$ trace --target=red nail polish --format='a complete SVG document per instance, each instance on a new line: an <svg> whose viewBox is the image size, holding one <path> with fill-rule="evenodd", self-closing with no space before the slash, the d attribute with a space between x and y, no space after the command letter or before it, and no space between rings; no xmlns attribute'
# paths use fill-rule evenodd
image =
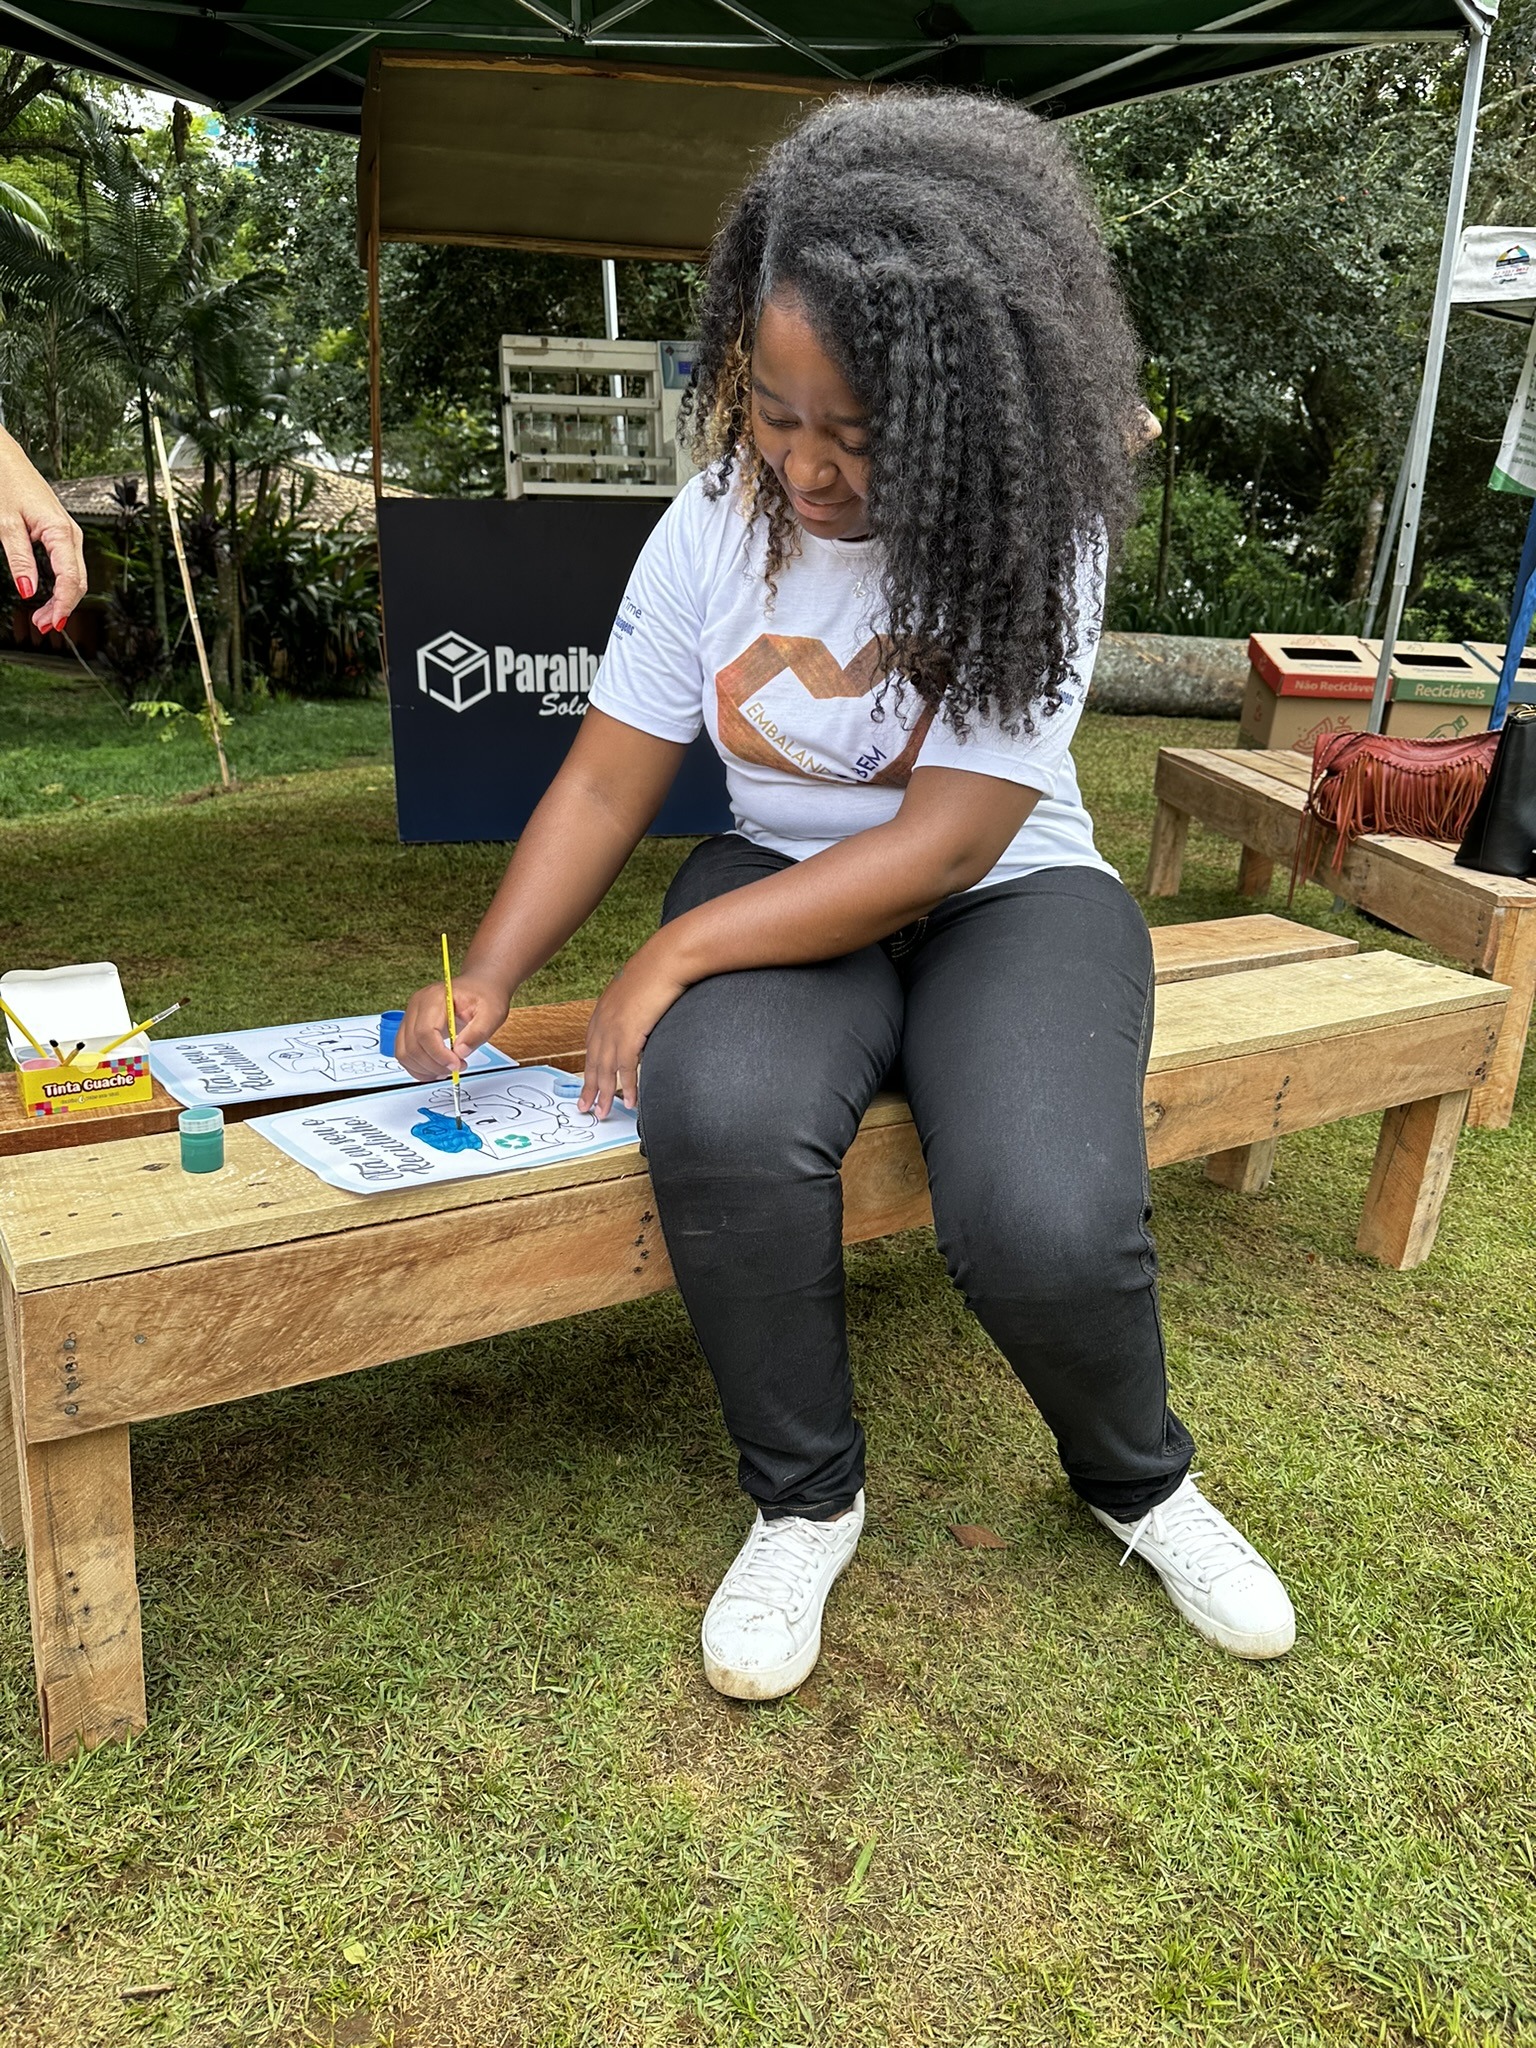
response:
<svg viewBox="0 0 1536 2048"><path fill-rule="evenodd" d="M34 596L36 588L33 578L25 576L17 577L18 594L26 601Z"/></svg>

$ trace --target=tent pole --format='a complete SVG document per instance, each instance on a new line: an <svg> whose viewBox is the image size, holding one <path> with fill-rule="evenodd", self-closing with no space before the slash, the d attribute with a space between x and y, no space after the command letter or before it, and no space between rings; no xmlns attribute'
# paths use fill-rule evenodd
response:
<svg viewBox="0 0 1536 2048"><path fill-rule="evenodd" d="M1464 218L1490 29L1490 23L1470 15L1466 65L1436 286L1426 347L1425 368L1405 461L1406 482L1391 595L1369 716L1369 731L1382 731L1392 659L1402 620L1413 564L1449 318L1452 277Z"/></svg>
<svg viewBox="0 0 1536 2048"><path fill-rule="evenodd" d="M369 171L369 211L366 235L366 267L368 314L368 360L372 481L376 501L383 497L380 299L380 197L379 159L377 145Z"/></svg>
<svg viewBox="0 0 1536 2048"><path fill-rule="evenodd" d="M620 328L617 289L616 262L611 258L602 258L601 265L605 336L609 340L620 339ZM626 395L623 374L614 373L610 379L610 392L613 397L621 399ZM625 422L621 415L616 423L616 436L622 442L625 437Z"/></svg>
<svg viewBox="0 0 1536 2048"><path fill-rule="evenodd" d="M1372 574L1363 621L1360 628L1362 637L1368 639L1373 633L1376 616L1392 558L1406 491L1409 451L1411 447L1418 406L1417 396L1414 410L1410 417L1408 434L1400 461L1391 502L1382 531L1382 539Z"/></svg>

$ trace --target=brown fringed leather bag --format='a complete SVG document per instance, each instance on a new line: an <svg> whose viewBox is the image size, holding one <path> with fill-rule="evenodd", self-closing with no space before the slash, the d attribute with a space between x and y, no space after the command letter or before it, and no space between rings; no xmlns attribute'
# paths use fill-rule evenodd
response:
<svg viewBox="0 0 1536 2048"><path fill-rule="evenodd" d="M1359 835L1379 833L1460 842L1472 818L1499 745L1498 731L1444 739L1411 739L1348 731L1320 736L1314 750L1314 770L1293 863L1292 896L1298 882L1311 878L1330 830L1336 835L1331 868L1340 873L1350 842Z"/></svg>

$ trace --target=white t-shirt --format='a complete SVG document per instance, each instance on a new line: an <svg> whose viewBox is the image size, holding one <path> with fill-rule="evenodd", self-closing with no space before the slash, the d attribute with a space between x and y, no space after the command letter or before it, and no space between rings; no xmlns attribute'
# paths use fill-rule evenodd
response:
<svg viewBox="0 0 1536 2048"><path fill-rule="evenodd" d="M764 577L766 520L746 521L735 490L711 499L696 475L669 506L639 556L591 691L591 704L615 719L661 739L688 744L705 726L724 762L736 830L749 840L800 860L894 817L914 767L941 766L990 776L1040 791L1040 801L980 888L1052 867L1081 866L1113 872L1097 851L1069 752L1096 653L1102 579L1088 560L1080 600L1082 652L1058 713L1036 713L1036 733L1008 736L991 720L975 718L963 740L904 686L895 683L879 695L874 611L881 601L878 541L828 541L801 531L799 552L782 568L772 606Z"/></svg>

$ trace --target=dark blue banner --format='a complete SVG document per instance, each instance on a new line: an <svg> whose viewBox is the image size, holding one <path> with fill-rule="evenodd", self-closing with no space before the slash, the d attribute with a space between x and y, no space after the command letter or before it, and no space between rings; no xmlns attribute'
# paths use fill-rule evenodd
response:
<svg viewBox="0 0 1536 2048"><path fill-rule="evenodd" d="M406 842L516 839L571 744L634 561L665 506L663 501L526 498L518 501L387 499L379 505L379 534L399 835ZM708 736L700 735L652 830L658 834L701 835L730 829L723 768Z"/></svg>

